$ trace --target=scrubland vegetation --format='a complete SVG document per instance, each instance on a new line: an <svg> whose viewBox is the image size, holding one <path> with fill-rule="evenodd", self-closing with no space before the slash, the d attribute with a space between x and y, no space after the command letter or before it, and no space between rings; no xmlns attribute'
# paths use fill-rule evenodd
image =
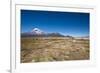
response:
<svg viewBox="0 0 100 73"><path fill-rule="evenodd" d="M58 61L62 61L77 60L88 60L90 55L89 56L90 51L89 44L89 39L78 39L74 38L60 37L22 37L21 40L21 63L28 63L41 62L45 62Z"/></svg>

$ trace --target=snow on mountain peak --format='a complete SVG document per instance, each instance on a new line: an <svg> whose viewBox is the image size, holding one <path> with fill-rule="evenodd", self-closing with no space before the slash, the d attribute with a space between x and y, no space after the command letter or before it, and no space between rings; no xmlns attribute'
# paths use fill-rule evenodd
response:
<svg viewBox="0 0 100 73"><path fill-rule="evenodd" d="M38 28L34 28L34 30L33 28L31 32L34 34L40 35L43 34L43 31Z"/></svg>

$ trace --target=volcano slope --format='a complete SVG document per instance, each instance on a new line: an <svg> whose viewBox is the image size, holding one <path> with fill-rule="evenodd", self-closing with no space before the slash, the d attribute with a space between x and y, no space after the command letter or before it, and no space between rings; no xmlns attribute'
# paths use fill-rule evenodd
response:
<svg viewBox="0 0 100 73"><path fill-rule="evenodd" d="M21 63L29 63L40 62L44 62L59 61L63 61L78 60L89 60L90 56L89 53L90 55L89 40L90 39L79 39L75 38L61 37L22 37L21 40Z"/></svg>

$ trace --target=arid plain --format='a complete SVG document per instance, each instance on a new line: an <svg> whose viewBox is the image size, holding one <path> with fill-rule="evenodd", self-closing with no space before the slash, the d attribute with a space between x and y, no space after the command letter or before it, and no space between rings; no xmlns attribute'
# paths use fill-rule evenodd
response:
<svg viewBox="0 0 100 73"><path fill-rule="evenodd" d="M21 63L27 63L42 62L46 62L59 61L63 61L78 60L88 60L90 57L89 53L90 55L89 39L78 38L64 37L22 37L21 40Z"/></svg>

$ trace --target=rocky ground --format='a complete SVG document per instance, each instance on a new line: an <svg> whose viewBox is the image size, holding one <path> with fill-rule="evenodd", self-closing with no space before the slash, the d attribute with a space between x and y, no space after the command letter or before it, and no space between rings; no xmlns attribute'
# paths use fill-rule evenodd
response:
<svg viewBox="0 0 100 73"><path fill-rule="evenodd" d="M77 39L73 38L59 37L47 37L49 38L43 37L38 37L36 38L21 38L21 63L28 63L37 62L41 62L56 61L61 61L76 60L88 60L89 58L89 50L90 52L89 43L89 39Z"/></svg>

